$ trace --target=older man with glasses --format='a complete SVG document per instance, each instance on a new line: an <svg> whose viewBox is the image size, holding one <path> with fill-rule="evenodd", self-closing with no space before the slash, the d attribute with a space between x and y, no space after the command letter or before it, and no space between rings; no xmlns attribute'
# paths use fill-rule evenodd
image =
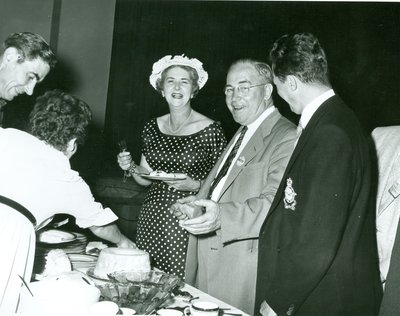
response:
<svg viewBox="0 0 400 316"><path fill-rule="evenodd" d="M271 69L266 63L246 59L234 62L229 69L224 90L227 105L234 119L241 126L208 176L197 195L182 199L172 206L171 212L181 220L181 225L191 233L186 266L186 281L206 292L250 314L253 314L254 307L258 241L259 231L268 211L294 146L296 134L295 126L280 114L273 103L272 96L273 87Z"/></svg>

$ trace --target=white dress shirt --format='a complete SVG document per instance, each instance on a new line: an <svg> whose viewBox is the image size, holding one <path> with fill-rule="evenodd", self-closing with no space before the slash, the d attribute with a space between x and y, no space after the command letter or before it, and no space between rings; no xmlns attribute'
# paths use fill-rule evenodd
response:
<svg viewBox="0 0 400 316"><path fill-rule="evenodd" d="M211 196L211 200L218 201L219 197L220 197L221 191L231 170L233 166L236 162L242 151L245 147L253 135L264 120L276 109L275 106L271 106L266 110L253 122L247 125L248 129L237 152L237 153L233 160L231 165L228 170L226 174L220 181L213 191ZM237 140L239 138L240 132L236 137L229 149L226 153L224 158L221 163L217 172L217 174L225 162Z"/></svg>
<svg viewBox="0 0 400 316"><path fill-rule="evenodd" d="M332 88L322 94L306 105L301 115L300 122L299 120L299 125L304 129L305 129L312 116L325 101L335 95L335 94Z"/></svg>
<svg viewBox="0 0 400 316"><path fill-rule="evenodd" d="M22 131L10 128L6 129L0 128L0 194L17 202L25 207L35 216L38 226L49 219L57 213L69 214L75 217L77 225L83 228L94 226L102 226L117 220L117 216L108 208L103 208L101 204L95 201L88 186L75 170L71 169L68 157L60 151L31 135Z"/></svg>

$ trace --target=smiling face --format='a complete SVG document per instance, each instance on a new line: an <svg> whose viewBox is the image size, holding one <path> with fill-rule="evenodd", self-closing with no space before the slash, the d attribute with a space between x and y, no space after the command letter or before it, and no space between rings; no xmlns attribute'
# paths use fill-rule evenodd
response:
<svg viewBox="0 0 400 316"><path fill-rule="evenodd" d="M50 66L40 58L20 62L20 57L12 52L6 51L3 56L0 67L0 98L10 101L20 94L25 94L32 95L36 84L42 81L49 72L50 70Z"/></svg>
<svg viewBox="0 0 400 316"><path fill-rule="evenodd" d="M230 68L228 73L226 83L226 87L232 87L234 92L230 95L226 95L226 104L233 117L236 122L242 125L247 125L255 121L265 110L268 106L264 99L265 95L265 85L260 85L265 83L252 64L240 63ZM237 88L238 85L249 85L247 86L259 85L248 90L248 95L244 95L239 92Z"/></svg>
<svg viewBox="0 0 400 316"><path fill-rule="evenodd" d="M177 66L178 67L173 67L167 70L163 84L162 94L165 98L169 105L176 107L183 106L190 102L193 95L193 85L191 80L190 75L187 71Z"/></svg>

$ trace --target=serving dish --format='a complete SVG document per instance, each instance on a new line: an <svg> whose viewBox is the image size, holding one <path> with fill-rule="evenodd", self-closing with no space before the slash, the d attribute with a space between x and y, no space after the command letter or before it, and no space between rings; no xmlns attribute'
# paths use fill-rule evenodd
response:
<svg viewBox="0 0 400 316"><path fill-rule="evenodd" d="M174 289L183 287L184 283L179 277L168 274L161 271L154 271L147 272L141 272L123 271L112 273L108 275L109 279L107 280L99 278L95 275L94 282L100 291L102 300L109 300L117 303L119 307L129 308L133 309L139 314L147 315L152 313L161 307L171 302ZM92 278L93 271L87 274ZM102 282L96 282L97 279Z"/></svg>

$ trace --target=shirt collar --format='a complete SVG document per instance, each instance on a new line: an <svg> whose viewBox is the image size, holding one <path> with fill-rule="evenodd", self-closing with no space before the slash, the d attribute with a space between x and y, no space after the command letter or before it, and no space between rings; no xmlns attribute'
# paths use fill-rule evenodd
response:
<svg viewBox="0 0 400 316"><path fill-rule="evenodd" d="M304 129L307 125L313 115L317 110L326 100L335 95L335 94L332 88L317 97L308 104L307 104L302 113L301 116L299 123L302 127Z"/></svg>
<svg viewBox="0 0 400 316"><path fill-rule="evenodd" d="M267 109L253 122L247 125L248 129L247 134L252 134L261 124L276 108L275 106L272 106Z"/></svg>

